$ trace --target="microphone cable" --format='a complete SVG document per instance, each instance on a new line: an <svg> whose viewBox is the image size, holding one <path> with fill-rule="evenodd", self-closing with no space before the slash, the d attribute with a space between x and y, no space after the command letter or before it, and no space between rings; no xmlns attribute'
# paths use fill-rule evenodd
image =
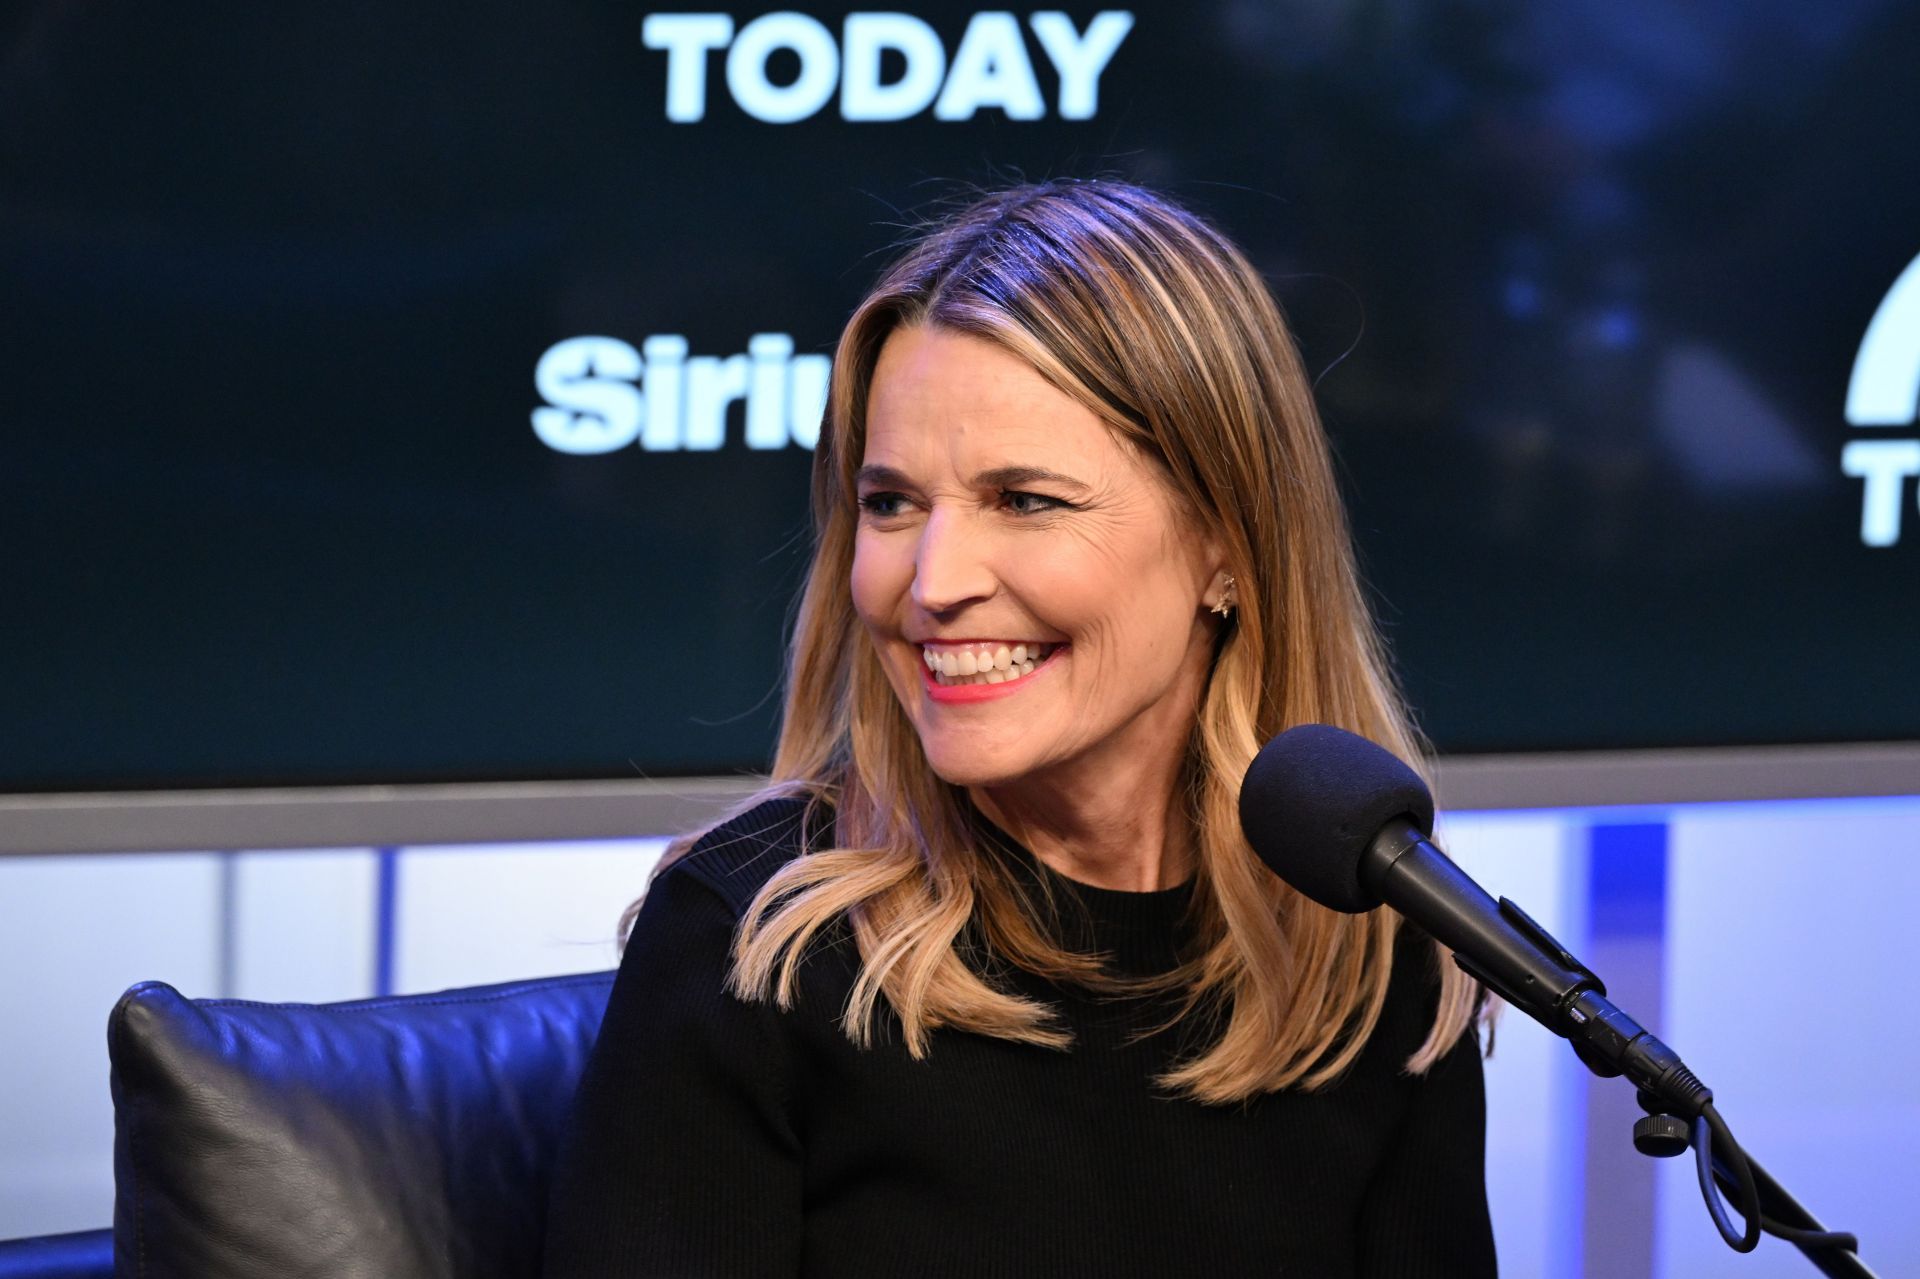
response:
<svg viewBox="0 0 1920 1279"><path fill-rule="evenodd" d="M1723 1240L1736 1252L1747 1253L1757 1248L1762 1231L1802 1248L1835 1248L1857 1254L1859 1241L1853 1233L1805 1229L1787 1225L1763 1214L1759 1190L1749 1158L1711 1101L1701 1106L1692 1128L1697 1177L1708 1212ZM1721 1188L1737 1193L1739 1212L1745 1223L1744 1230L1734 1228ZM1715 1168L1716 1152L1725 1168Z"/></svg>

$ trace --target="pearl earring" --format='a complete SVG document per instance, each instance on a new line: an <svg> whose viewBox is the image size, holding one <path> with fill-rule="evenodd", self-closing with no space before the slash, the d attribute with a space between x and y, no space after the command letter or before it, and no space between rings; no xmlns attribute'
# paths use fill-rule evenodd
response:
<svg viewBox="0 0 1920 1279"><path fill-rule="evenodd" d="M1233 595L1235 580L1233 576L1228 575L1224 578L1219 599L1211 607L1210 611L1223 617L1230 616L1235 606Z"/></svg>

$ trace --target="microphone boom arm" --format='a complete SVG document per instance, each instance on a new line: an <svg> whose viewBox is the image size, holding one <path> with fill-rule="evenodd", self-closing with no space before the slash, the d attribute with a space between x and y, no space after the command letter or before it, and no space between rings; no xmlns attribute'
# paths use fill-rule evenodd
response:
<svg viewBox="0 0 1920 1279"><path fill-rule="evenodd" d="M1670 1115L1692 1134L1710 1212L1726 1241L1740 1251L1750 1251L1763 1228L1793 1243L1823 1274L1850 1279L1872 1279L1851 1235L1827 1231L1735 1143L1712 1105L1712 1093L1670 1048L1607 999L1604 983L1518 905L1503 897L1496 901L1436 846L1411 819L1401 818L1388 822L1362 854L1358 877L1366 891L1420 924L1453 953L1455 965L1492 992L1570 1043L1579 1059L1599 1077L1625 1076L1638 1087L1641 1104L1655 1120ZM1741 1190L1747 1237L1739 1238L1710 1194L1709 1179ZM1686 1144L1641 1143L1636 1129L1636 1144L1646 1153L1677 1154Z"/></svg>

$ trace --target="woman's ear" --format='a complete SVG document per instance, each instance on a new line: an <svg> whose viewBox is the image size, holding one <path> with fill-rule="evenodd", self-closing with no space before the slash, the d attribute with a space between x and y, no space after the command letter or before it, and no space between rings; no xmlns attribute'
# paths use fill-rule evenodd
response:
<svg viewBox="0 0 1920 1279"><path fill-rule="evenodd" d="M1234 578L1227 568L1227 557L1217 538L1209 537L1204 540L1200 549L1200 563L1208 570L1202 590L1201 607L1218 614L1227 615L1237 603Z"/></svg>
<svg viewBox="0 0 1920 1279"><path fill-rule="evenodd" d="M1237 584L1234 577L1229 574L1221 573L1217 578L1206 606L1210 612L1226 617L1231 616L1238 603Z"/></svg>

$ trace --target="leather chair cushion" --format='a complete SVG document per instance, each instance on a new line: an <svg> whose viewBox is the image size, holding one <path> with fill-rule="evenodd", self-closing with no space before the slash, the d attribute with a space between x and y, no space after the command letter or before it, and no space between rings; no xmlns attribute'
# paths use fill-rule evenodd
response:
<svg viewBox="0 0 1920 1279"><path fill-rule="evenodd" d="M596 974L318 1006L187 999L162 982L136 985L117 1003L108 1025L116 1131L115 1247L122 1273L156 1279L276 1276L345 1277L532 1277L539 1273L548 1180L579 1076L601 1021L613 974Z"/></svg>

